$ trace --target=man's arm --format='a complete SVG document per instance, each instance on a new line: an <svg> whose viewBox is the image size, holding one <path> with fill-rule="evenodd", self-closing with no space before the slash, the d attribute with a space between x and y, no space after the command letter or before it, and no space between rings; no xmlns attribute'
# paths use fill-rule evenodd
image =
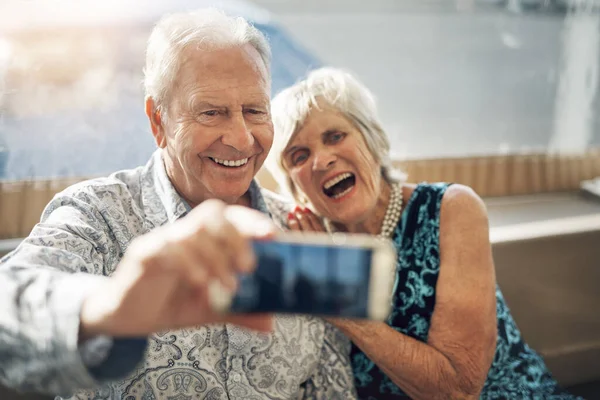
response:
<svg viewBox="0 0 600 400"><path fill-rule="evenodd" d="M0 260L0 382L7 386L24 391L35 391L56 394L68 394L79 388L92 388L100 383L96 378L102 378L102 360L86 359L86 350L95 344L79 341L80 312L84 298L107 279L101 275L104 270L104 255L109 249L102 218L92 206L78 199L65 196L55 198L46 209L41 222L13 253ZM137 359L124 363L131 367L136 364L143 353L138 351ZM97 369L91 373L91 367Z"/></svg>
<svg viewBox="0 0 600 400"><path fill-rule="evenodd" d="M94 225L104 223L104 214L94 219L99 210L75 199L61 199L53 202L46 212L42 222L19 248L0 263L0 280L4 274L7 280L0 289L1 320L0 325L4 330L0 339L0 381L14 388L64 394L78 388L94 386L97 380L117 380L127 374L116 373L133 368L142 357L144 341L135 340L155 332L215 323L230 323L261 331L272 330L272 318L268 316L224 315L213 309L208 287L216 282L231 290L235 290L235 277L241 272L250 273L255 269L256 258L252 250L251 239L266 240L274 235L275 227L264 214L244 207L230 206L216 200L208 200L196 207L186 216L132 240L122 259L115 243L106 242L110 232L105 232ZM86 369L78 346L88 338L93 339L102 336L116 338L109 356L98 368ZM110 278L77 272L110 273ZM118 236L127 236L127 232L114 232Z"/></svg>

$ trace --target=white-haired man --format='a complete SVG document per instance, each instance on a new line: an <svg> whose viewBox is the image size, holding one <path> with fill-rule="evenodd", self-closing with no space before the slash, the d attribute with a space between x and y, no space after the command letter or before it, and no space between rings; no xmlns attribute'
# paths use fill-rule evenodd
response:
<svg viewBox="0 0 600 400"><path fill-rule="evenodd" d="M330 325L311 317L222 316L212 312L207 295L207 283L217 281L234 292L237 273L250 271L256 266L249 239L272 235L276 229L268 214L278 207L273 198L261 192L254 179L272 144L273 130L270 114L270 49L263 35L241 18L231 18L213 9L167 16L158 23L149 39L145 72L146 111L158 149L146 166L78 184L57 195L45 210L41 220L29 237L0 263L0 381L14 388L97 399L219 399L350 398L355 396L348 357L349 343Z"/></svg>

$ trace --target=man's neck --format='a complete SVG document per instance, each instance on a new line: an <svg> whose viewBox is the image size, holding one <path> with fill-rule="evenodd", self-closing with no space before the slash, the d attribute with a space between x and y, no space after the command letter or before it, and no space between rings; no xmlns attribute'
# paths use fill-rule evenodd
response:
<svg viewBox="0 0 600 400"><path fill-rule="evenodd" d="M252 204L250 193L250 191L248 191L236 201L235 204L240 205L251 208Z"/></svg>
<svg viewBox="0 0 600 400"><path fill-rule="evenodd" d="M251 208L252 204L250 193L248 190L245 194L240 197L236 199L219 199L226 203L230 205L240 205L245 206ZM196 207L199 203L193 202L188 200L183 196L179 193L183 200L187 202L192 209ZM210 198L208 198L204 200L208 200Z"/></svg>

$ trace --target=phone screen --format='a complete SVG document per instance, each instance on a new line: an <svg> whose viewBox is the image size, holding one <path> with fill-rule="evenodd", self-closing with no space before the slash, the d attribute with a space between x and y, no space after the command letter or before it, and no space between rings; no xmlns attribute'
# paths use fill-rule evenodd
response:
<svg viewBox="0 0 600 400"><path fill-rule="evenodd" d="M369 287L372 249L366 248L301 244L270 241L268 242L254 242L254 248L258 259L257 268L254 273L240 277L240 284L238 292L232 302L230 311L235 312L295 313L365 318L368 312Z"/></svg>

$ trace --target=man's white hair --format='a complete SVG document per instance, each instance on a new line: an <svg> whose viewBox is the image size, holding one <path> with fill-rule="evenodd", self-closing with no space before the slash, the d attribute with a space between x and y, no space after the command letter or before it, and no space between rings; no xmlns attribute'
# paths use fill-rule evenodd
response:
<svg viewBox="0 0 600 400"><path fill-rule="evenodd" d="M249 44L256 49L264 63L267 73L267 81L270 82L271 51L267 40L263 34L242 17L232 17L215 8L207 8L194 11L171 14L161 18L154 28L149 38L146 53L146 64L144 70L144 83L146 96L152 97L157 108L165 112L174 83L183 61L183 52L190 46L206 50L213 50L231 47L239 47Z"/></svg>
<svg viewBox="0 0 600 400"><path fill-rule="evenodd" d="M400 171L394 168L389 157L390 145L388 138L379 120L374 96L365 86L349 73L337 68L326 67L312 71L306 79L282 91L273 99L271 107L275 133L274 140L269 156L265 164L279 185L281 190L285 193L293 196L296 201L302 202L297 189L286 171L283 161L283 153L292 138L302 127L311 110L326 107L330 107L338 111L348 119L361 133L369 150L382 169L382 176L389 182L401 181L405 180L405 175Z"/></svg>

